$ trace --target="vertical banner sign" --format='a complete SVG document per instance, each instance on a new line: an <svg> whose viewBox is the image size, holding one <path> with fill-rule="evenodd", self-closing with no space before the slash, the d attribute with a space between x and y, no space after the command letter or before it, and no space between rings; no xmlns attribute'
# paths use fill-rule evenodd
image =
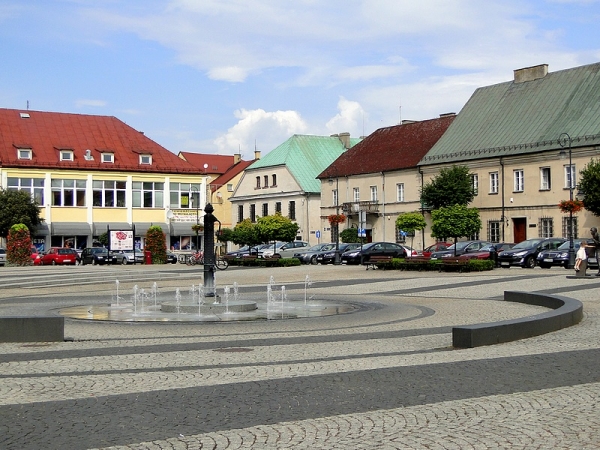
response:
<svg viewBox="0 0 600 450"><path fill-rule="evenodd" d="M366 237L366 211L359 211L359 237Z"/></svg>
<svg viewBox="0 0 600 450"><path fill-rule="evenodd" d="M134 235L133 231L110 231L110 250L116 251L121 250L133 250Z"/></svg>

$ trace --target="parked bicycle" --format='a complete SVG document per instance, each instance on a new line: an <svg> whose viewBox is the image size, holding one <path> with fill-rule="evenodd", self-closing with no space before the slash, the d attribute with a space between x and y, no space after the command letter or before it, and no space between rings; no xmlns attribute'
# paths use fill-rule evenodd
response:
<svg viewBox="0 0 600 450"><path fill-rule="evenodd" d="M201 251L196 251L198 252L193 253L187 257L186 262L187 266L188 265L204 264L204 253Z"/></svg>

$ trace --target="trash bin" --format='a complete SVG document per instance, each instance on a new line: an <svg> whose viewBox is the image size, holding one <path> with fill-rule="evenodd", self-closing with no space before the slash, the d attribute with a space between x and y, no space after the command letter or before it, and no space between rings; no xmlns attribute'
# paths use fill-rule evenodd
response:
<svg viewBox="0 0 600 450"><path fill-rule="evenodd" d="M150 251L144 251L144 258L145 264L152 264L152 256Z"/></svg>

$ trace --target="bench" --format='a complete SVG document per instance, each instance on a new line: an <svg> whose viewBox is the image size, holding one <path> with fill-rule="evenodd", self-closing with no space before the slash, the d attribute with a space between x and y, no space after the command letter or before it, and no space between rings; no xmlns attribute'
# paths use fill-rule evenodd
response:
<svg viewBox="0 0 600 450"><path fill-rule="evenodd" d="M409 269L414 269L420 271L429 268L431 259L425 256L415 256L413 257L406 257L404 261L400 266L401 270Z"/></svg>
<svg viewBox="0 0 600 450"><path fill-rule="evenodd" d="M440 266L439 271L457 270L461 272L469 270L469 260L465 258L448 257L450 258L442 258L442 263Z"/></svg>
<svg viewBox="0 0 600 450"><path fill-rule="evenodd" d="M282 256L278 254L274 254L274 255L267 257L264 258L260 260L260 264L266 266L266 267L273 266L277 265L279 260Z"/></svg>
<svg viewBox="0 0 600 450"><path fill-rule="evenodd" d="M373 269L380 268L380 267L384 269L392 263L393 256L371 256L368 261L366 261L362 264L366 265L366 271L370 267Z"/></svg>

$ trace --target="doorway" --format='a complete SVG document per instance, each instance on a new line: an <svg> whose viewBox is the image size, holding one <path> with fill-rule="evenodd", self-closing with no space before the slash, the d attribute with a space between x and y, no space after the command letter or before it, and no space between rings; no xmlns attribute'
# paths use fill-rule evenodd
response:
<svg viewBox="0 0 600 450"><path fill-rule="evenodd" d="M527 239L526 232L527 227L526 218L513 218L513 229L514 243L518 243L523 241Z"/></svg>

